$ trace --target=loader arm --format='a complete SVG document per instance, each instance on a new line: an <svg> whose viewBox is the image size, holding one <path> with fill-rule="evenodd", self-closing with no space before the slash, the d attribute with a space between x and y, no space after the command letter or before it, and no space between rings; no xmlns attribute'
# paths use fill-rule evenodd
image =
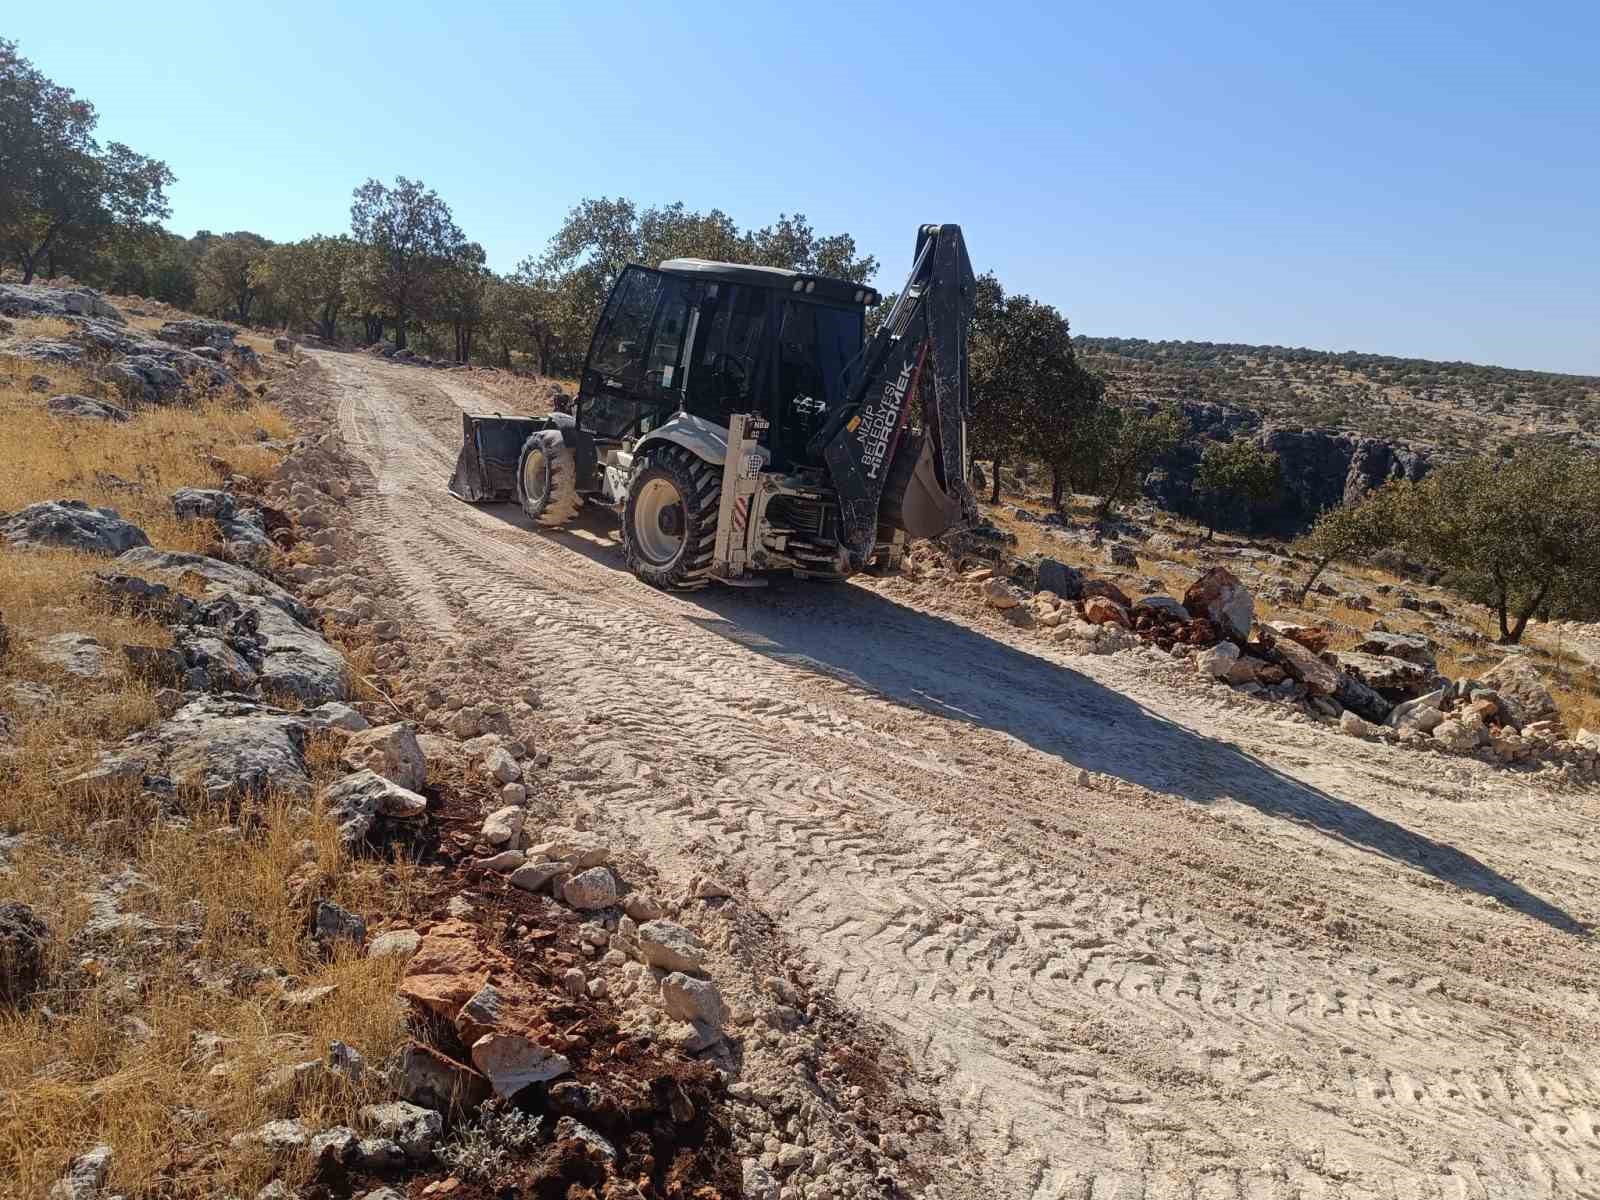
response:
<svg viewBox="0 0 1600 1200"><path fill-rule="evenodd" d="M835 410L811 442L810 451L824 460L840 500L841 537L853 567L862 568L873 553L881 523L903 530L913 537L931 537L974 521L977 507L967 484L966 418L969 406L967 340L975 303L975 279L958 225L923 225L918 234L915 264L896 303L863 351L861 370L844 404ZM920 424L921 440L908 435L914 423Z"/></svg>

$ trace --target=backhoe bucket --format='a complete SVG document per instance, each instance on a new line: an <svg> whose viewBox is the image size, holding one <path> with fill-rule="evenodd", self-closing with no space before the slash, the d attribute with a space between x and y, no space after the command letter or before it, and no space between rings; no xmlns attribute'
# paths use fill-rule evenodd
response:
<svg viewBox="0 0 1600 1200"><path fill-rule="evenodd" d="M460 499L471 503L514 501L518 496L516 475L522 446L532 433L548 426L544 420L463 414L463 443L448 490Z"/></svg>
<svg viewBox="0 0 1600 1200"><path fill-rule="evenodd" d="M885 480L880 511L885 524L904 531L910 539L934 538L965 524L968 520L963 502L964 485L953 494L940 485L934 462L931 441L908 435Z"/></svg>

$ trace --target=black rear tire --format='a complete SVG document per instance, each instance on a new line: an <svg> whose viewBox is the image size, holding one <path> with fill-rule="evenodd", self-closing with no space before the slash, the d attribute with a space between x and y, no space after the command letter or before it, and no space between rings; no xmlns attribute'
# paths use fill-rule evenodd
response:
<svg viewBox="0 0 1600 1200"><path fill-rule="evenodd" d="M631 571L644 582L663 589L686 591L704 587L710 579L721 497L721 470L677 445L652 450L631 477L622 523L625 557ZM641 527L641 521L655 520L657 532ZM663 506L661 497L668 496L670 502ZM671 501L668 487L677 495Z"/></svg>
<svg viewBox="0 0 1600 1200"><path fill-rule="evenodd" d="M539 524L549 527L558 527L570 521L581 508L582 499L577 490L575 457L571 449L567 447L560 430L541 430L529 436L520 452L517 473L518 498L525 514Z"/></svg>

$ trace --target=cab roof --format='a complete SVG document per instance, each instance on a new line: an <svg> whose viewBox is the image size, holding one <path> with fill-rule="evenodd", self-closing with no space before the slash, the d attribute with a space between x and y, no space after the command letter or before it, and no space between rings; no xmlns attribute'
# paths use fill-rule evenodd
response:
<svg viewBox="0 0 1600 1200"><path fill-rule="evenodd" d="M847 280L776 267L726 263L694 258L675 258L662 261L658 269L668 274L768 288L801 294L809 299L839 304L870 306L879 303L879 293L873 288Z"/></svg>

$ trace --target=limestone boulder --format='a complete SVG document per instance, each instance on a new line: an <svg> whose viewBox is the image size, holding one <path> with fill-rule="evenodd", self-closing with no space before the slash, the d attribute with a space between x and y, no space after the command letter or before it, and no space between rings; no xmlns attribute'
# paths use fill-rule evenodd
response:
<svg viewBox="0 0 1600 1200"><path fill-rule="evenodd" d="M1186 590L1182 606L1194 616L1207 618L1228 638L1239 642L1248 637L1254 620L1254 602L1251 593L1240 580L1224 567L1218 566L1210 569Z"/></svg>
<svg viewBox="0 0 1600 1200"><path fill-rule="evenodd" d="M112 751L103 754L98 765L68 781L72 786L92 790L164 781L166 787L196 790L215 802L269 794L308 797L311 784L304 755L309 724L304 717L241 697L204 695L190 701L157 726L133 735Z"/></svg>
<svg viewBox="0 0 1600 1200"><path fill-rule="evenodd" d="M96 555L115 556L136 548L149 546L149 539L142 529L122 519L117 510L92 506L82 500L60 500L36 503L11 514L0 514L0 539L15 548L63 548Z"/></svg>
<svg viewBox="0 0 1600 1200"><path fill-rule="evenodd" d="M1559 709L1536 668L1523 657L1509 656L1483 676L1482 681L1494 690L1499 699L1501 709L1519 729L1534 722L1560 718Z"/></svg>
<svg viewBox="0 0 1600 1200"><path fill-rule="evenodd" d="M415 734L408 724L396 722L352 735L341 754L341 762L350 770L369 769L404 788L417 793L426 785L426 761Z"/></svg>
<svg viewBox="0 0 1600 1200"><path fill-rule="evenodd" d="M1104 596L1094 594L1083 601L1083 619L1092 625L1114 624L1125 629L1131 628L1131 621L1127 609L1120 604Z"/></svg>
<svg viewBox="0 0 1600 1200"><path fill-rule="evenodd" d="M646 922L638 926L637 939L640 956L647 965L669 971L699 973L706 952L696 937L686 928L668 920L658 919Z"/></svg>

